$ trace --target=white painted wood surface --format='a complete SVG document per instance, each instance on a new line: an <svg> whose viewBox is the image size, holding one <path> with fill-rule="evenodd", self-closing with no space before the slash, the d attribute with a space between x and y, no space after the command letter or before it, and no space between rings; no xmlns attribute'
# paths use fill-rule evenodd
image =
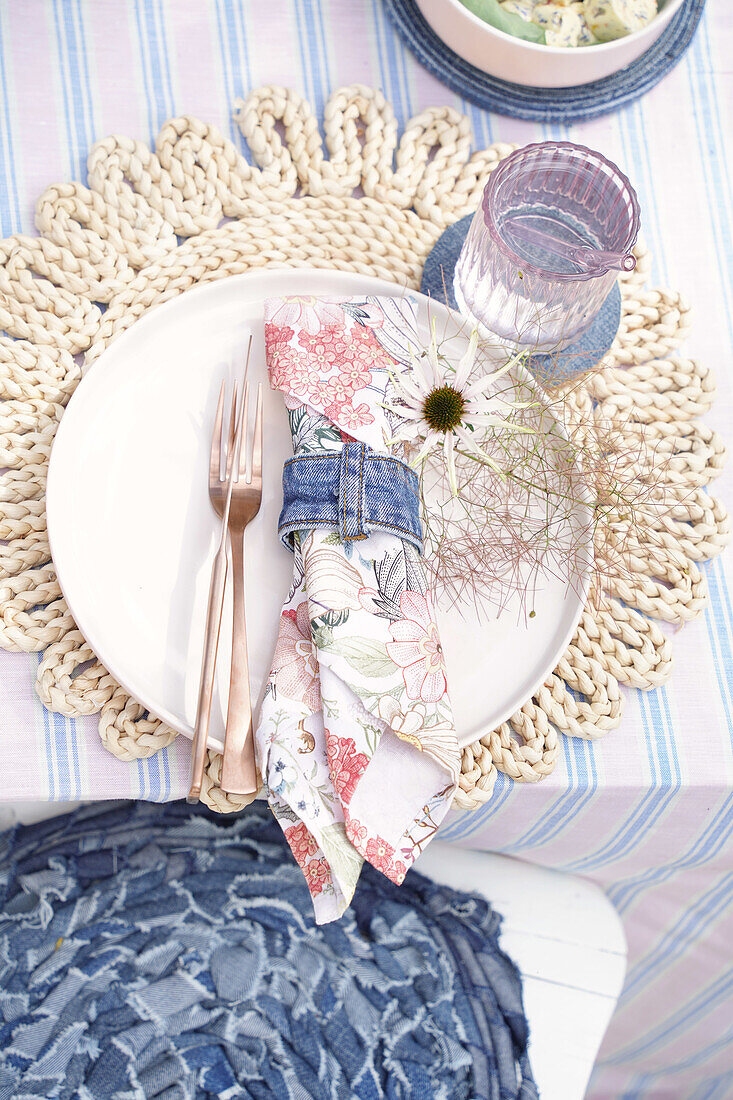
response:
<svg viewBox="0 0 733 1100"><path fill-rule="evenodd" d="M626 943L621 920L599 887L585 879L553 871L501 855L465 850L437 841L417 860L416 869L434 880L459 889L482 893L504 918L500 944L517 965L523 977L525 1007L531 1030L530 1057L541 1100L582 1100L599 1049L622 988L626 966Z"/></svg>

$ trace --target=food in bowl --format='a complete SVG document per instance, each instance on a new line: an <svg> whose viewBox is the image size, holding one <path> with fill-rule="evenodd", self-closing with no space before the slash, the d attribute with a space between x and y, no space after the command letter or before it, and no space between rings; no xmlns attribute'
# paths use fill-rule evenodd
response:
<svg viewBox="0 0 733 1100"><path fill-rule="evenodd" d="M616 40L646 27L658 13L657 0L461 0L466 8L490 25L507 33L553 47L582 47Z"/></svg>
<svg viewBox="0 0 733 1100"><path fill-rule="evenodd" d="M657 0L583 0L584 17L592 34L601 42L611 41L642 29L651 22L657 14Z"/></svg>
<svg viewBox="0 0 733 1100"><path fill-rule="evenodd" d="M640 29L608 41L597 41L584 48L549 45L542 27L502 8L499 0L414 0L421 16L436 37L468 64L496 79L532 88L563 88L580 86L602 80L626 69L645 54L666 34L676 43L677 38L671 31L671 26L677 17L688 25L697 18L689 0L658 0L653 7L657 13ZM627 19L630 8L643 0L623 0L623 7L615 0L604 12ZM581 0L567 0L562 5L555 0L532 0L532 10L541 3L554 2L555 6L570 7ZM689 15L686 20L682 14L686 6ZM607 27L600 28L601 34L608 33Z"/></svg>
<svg viewBox="0 0 733 1100"><path fill-rule="evenodd" d="M533 21L544 29L546 46L569 47L594 44L597 40L592 33L585 19L582 2L568 4L554 2L550 3L538 3L533 10Z"/></svg>

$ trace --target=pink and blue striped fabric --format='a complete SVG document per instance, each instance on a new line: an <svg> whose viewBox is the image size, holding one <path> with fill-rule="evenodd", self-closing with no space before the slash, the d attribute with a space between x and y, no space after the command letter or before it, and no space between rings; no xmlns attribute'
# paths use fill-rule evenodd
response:
<svg viewBox="0 0 733 1100"><path fill-rule="evenodd" d="M401 47L378 0L39 0L0 0L0 236L33 231L34 199L53 181L83 178L86 154L94 141L114 131L152 141L167 117L188 112L216 124L241 147L230 111L234 99L264 82L295 86L319 111L333 88L358 81L381 87L402 122L429 105L450 104L469 115L480 148L495 140L520 142L566 137L597 147L628 171L643 201L645 238L652 250L658 283L681 289L696 308L690 352L716 368L720 392L710 421L723 432L733 421L733 210L730 135L733 130L733 28L729 0L709 0L699 32L681 64L645 98L614 115L574 126L542 126L487 114L442 87ZM500 782L489 805L475 814L453 815L441 835L460 846L497 850L588 876L601 883L624 918L629 944L628 981L591 1085L593 1100L721 1100L733 1096L733 916L733 752L733 570L725 556L708 566L711 608L674 639L676 662L672 682L652 694L630 694L622 727L597 744L566 740L558 768L546 782L530 788ZM44 711L32 690L38 656L0 654L0 736L4 765L2 796L5 800L134 797L161 801L182 796L187 770L187 746L182 743L142 763L123 765L101 749L93 718L75 723ZM721 495L730 497L731 473L727 474Z"/></svg>

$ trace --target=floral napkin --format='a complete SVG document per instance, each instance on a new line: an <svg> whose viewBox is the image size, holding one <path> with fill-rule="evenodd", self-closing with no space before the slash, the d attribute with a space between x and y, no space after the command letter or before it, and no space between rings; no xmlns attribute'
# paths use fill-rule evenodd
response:
<svg viewBox="0 0 733 1100"><path fill-rule="evenodd" d="M419 553L411 542L381 530L355 541L342 541L337 531L316 528L293 535L294 579L281 615L279 634L256 737L258 762L273 811L308 882L318 924L338 918L351 900L364 858L397 884L433 835L452 802L460 769L460 755L448 697L443 655ZM394 428L385 404L395 374L407 368L410 348L418 346L414 303L408 298L370 298L358 300L274 299L265 303L267 361L272 386L284 393L296 456L340 453L347 442L357 441L384 455Z"/></svg>

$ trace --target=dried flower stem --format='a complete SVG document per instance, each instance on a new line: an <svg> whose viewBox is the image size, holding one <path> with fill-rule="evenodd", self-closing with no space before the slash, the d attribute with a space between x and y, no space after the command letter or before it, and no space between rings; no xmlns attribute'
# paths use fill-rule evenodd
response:
<svg viewBox="0 0 733 1100"><path fill-rule="evenodd" d="M497 349L479 342L471 378L494 373L490 396L513 410L511 425L496 424L477 429L474 447L454 446L450 476L438 450L421 457L420 480L427 560L436 592L445 602L495 614L511 604L526 615L534 614L533 599L544 578L552 576L577 589L590 569L592 592L615 591L621 581L633 571L633 549L641 541L653 541L664 497L659 491L670 457L657 434L636 424L629 442L629 417L613 409L611 415L593 398L593 374L568 382L557 379L549 369L543 378L543 402L514 369L496 376ZM447 344L455 334L444 333L442 338Z"/></svg>

